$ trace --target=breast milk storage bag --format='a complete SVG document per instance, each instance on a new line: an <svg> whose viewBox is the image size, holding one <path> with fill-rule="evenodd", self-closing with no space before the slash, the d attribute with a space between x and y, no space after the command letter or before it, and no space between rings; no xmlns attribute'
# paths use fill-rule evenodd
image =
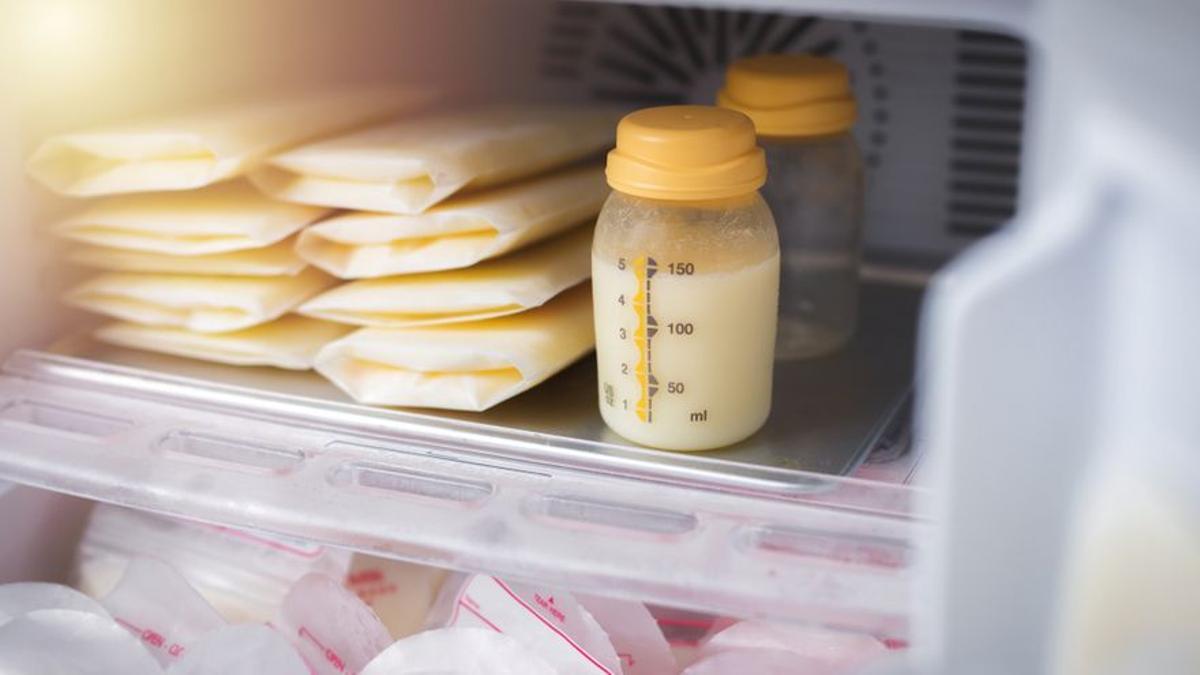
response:
<svg viewBox="0 0 1200 675"><path fill-rule="evenodd" d="M481 411L532 388L588 353L593 347L593 335L589 284L584 283L562 293L536 309L485 320L399 329L363 328L323 347L316 357L315 369L361 403Z"/></svg>
<svg viewBox="0 0 1200 675"><path fill-rule="evenodd" d="M110 272L93 277L66 292L64 302L86 310L145 325L178 327L198 332L218 333L245 329L277 319L336 282L333 278L314 268L308 268L294 276L261 277L255 276L215 276Z"/></svg>
<svg viewBox="0 0 1200 675"><path fill-rule="evenodd" d="M308 316L358 325L385 328L404 328L475 321L514 314L541 306L564 291L590 278L591 227L578 227L567 233L512 254L463 269L357 280L334 288L306 302L297 311Z"/></svg>
<svg viewBox="0 0 1200 675"><path fill-rule="evenodd" d="M603 208L596 229L592 256L595 318L601 413L606 423L625 438L654 447L679 450L702 450L730 444L751 436L766 420L770 407L779 276L779 245L771 212L757 192L767 173L751 120L738 112L702 106L672 106L642 110L623 118L617 130L617 147L608 155L607 178L614 191Z"/></svg>
<svg viewBox="0 0 1200 675"><path fill-rule="evenodd" d="M99 341L118 346L157 352L190 358L242 366L270 366L283 369L304 370L312 368L318 351L327 344L351 332L353 327L338 323L288 314L275 320L239 330L223 332L202 332L173 326L155 325L126 321L113 322L99 327L92 335Z"/></svg>
<svg viewBox="0 0 1200 675"><path fill-rule="evenodd" d="M778 224L782 251L781 299L777 356L783 360L823 355L841 346L853 333L857 318L859 264L862 226L863 174L857 145L850 132L857 112L846 68L832 60L797 54L770 54L738 60L728 70L725 86L718 95L718 105L743 112L753 120L768 163L769 175L762 192Z"/></svg>
<svg viewBox="0 0 1200 675"><path fill-rule="evenodd" d="M462 268L514 251L594 219L608 194L601 166L588 165L551 171L528 179L448 199L420 214L409 215L360 211L344 212L305 229L298 237L297 252L304 259L338 277L349 279L373 278Z"/></svg>
<svg viewBox="0 0 1200 675"><path fill-rule="evenodd" d="M261 194L245 181L232 181L197 190L114 196L92 202L81 210L55 225L54 233L82 245L181 257L200 256L259 249L278 243L330 213L331 209L276 201Z"/></svg>
<svg viewBox="0 0 1200 675"><path fill-rule="evenodd" d="M274 152L330 134L339 133L425 106L434 98L429 92L391 88L366 89L214 107L186 114L55 136L43 143L29 160L28 170L38 181L61 194L83 197L121 193L195 189L243 174Z"/></svg>
<svg viewBox="0 0 1200 675"><path fill-rule="evenodd" d="M294 250L296 238L291 237L267 246L228 252L197 255L168 255L127 249L98 246L82 246L71 249L67 255L69 261L80 266L110 271L200 275L268 277L297 276L309 265Z"/></svg>
<svg viewBox="0 0 1200 675"><path fill-rule="evenodd" d="M263 191L286 201L390 213L418 214L460 191L494 186L532 176L610 148L615 113L605 108L516 105L494 105L407 119L291 150L273 158L270 163L250 176Z"/></svg>

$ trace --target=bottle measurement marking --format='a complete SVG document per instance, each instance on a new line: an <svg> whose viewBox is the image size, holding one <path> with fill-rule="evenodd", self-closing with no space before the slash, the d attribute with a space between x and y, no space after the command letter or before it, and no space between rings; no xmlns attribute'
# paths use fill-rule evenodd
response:
<svg viewBox="0 0 1200 675"><path fill-rule="evenodd" d="M646 423L653 422L653 398L658 390L658 383L653 373L652 352L652 341L659 328L651 310L652 279L658 270L657 261L647 256L640 256L633 261L633 270L637 286L632 302L637 322L634 332L634 343L638 353L638 360L634 370L639 387L639 398L635 407L635 412L639 420Z"/></svg>

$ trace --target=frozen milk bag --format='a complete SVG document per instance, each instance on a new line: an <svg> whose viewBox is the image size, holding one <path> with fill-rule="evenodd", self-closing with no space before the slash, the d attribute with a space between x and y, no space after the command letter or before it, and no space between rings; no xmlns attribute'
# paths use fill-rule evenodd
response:
<svg viewBox="0 0 1200 675"><path fill-rule="evenodd" d="M562 671L557 670L540 657L532 647L490 628L444 628L422 632L395 642L377 656L361 671L360 675L562 675Z"/></svg>
<svg viewBox="0 0 1200 675"><path fill-rule="evenodd" d="M83 675L109 675L116 672L125 675L162 675L163 671L138 639L108 617L66 609L45 609L31 612L0 626L0 673L16 675L41 675L58 674Z"/></svg>
<svg viewBox="0 0 1200 675"><path fill-rule="evenodd" d="M220 106L180 115L55 136L42 143L30 159L26 169L37 181L62 194L82 197L121 193L195 189L242 174L271 154L314 139L364 126L425 106L434 98L428 91L392 88L339 92L270 101Z"/></svg>
<svg viewBox="0 0 1200 675"><path fill-rule="evenodd" d="M92 510L76 551L70 575L73 585L93 597L104 597L114 588L134 557L151 556L174 567L215 610L230 623L267 622L274 616L283 598L297 580L311 572L322 572L338 577L344 575L350 561L350 552L255 530L244 530L186 520L109 504L97 504ZM163 449L192 436L190 432L163 436ZM198 441L204 437L204 432L199 432Z"/></svg>
<svg viewBox="0 0 1200 675"><path fill-rule="evenodd" d="M207 634L228 625L224 619L172 565L155 558L135 557L130 562L116 586L99 602L119 624L139 639L150 653L161 665L166 666L180 659L189 647Z"/></svg>
<svg viewBox="0 0 1200 675"><path fill-rule="evenodd" d="M283 600L277 616L270 624L291 642L307 664L312 675L341 675L361 673L371 660L390 645L392 641L385 627L371 609L336 580L324 574L311 573L298 580Z"/></svg>
<svg viewBox="0 0 1200 675"><path fill-rule="evenodd" d="M200 255L170 255L125 249L94 246L81 246L71 249L67 254L68 260L79 265L110 271L231 276L296 276L309 265L294 251L295 236L266 247Z"/></svg>
<svg viewBox="0 0 1200 675"><path fill-rule="evenodd" d="M271 366L284 369L303 370L312 368L316 355L323 346L349 333L354 328L340 324L294 315L286 315L273 321L241 330L218 333L202 333L176 327L154 326L128 322L109 323L95 330L94 338L114 345L233 365L252 366Z"/></svg>
<svg viewBox="0 0 1200 675"><path fill-rule="evenodd" d="M209 633L190 645L181 658L170 667L167 675L312 675L307 665L284 636L266 625L248 623L228 626Z"/></svg>
<svg viewBox="0 0 1200 675"><path fill-rule="evenodd" d="M374 610L388 630L393 639L400 639L419 632L423 629L427 615L437 596L449 572L443 568L355 553L344 584Z"/></svg>
<svg viewBox="0 0 1200 675"><path fill-rule="evenodd" d="M590 300L590 284L580 284L539 308L506 317L444 326L403 329L364 328L328 345L318 354L315 368L359 402L370 404L440 408L476 411L484 410L535 386L589 352L594 346Z"/></svg>
<svg viewBox="0 0 1200 675"><path fill-rule="evenodd" d="M452 199L416 216L360 212L335 216L302 231L297 246L298 253L309 262L339 277L353 279L461 268L520 248L595 218L609 192L601 166L586 166L558 171L521 182Z"/></svg>
<svg viewBox="0 0 1200 675"><path fill-rule="evenodd" d="M677 673L680 669L660 626L643 603L600 596L576 593L575 598L607 634L621 661L623 675L659 675L663 673Z"/></svg>
<svg viewBox="0 0 1200 675"><path fill-rule="evenodd" d="M540 306L563 291L584 281L590 276L591 227L581 227L561 236L504 257L488 261L466 269L354 281L334 288L306 302L297 311L308 316L364 326L398 328L454 323L492 318L516 313Z"/></svg>
<svg viewBox="0 0 1200 675"><path fill-rule="evenodd" d="M467 628L488 629L512 637L542 658L560 675L623 675L621 659L607 633L586 608L570 592L540 586L514 583L486 575L461 575L448 581L439 597L429 625L461 629Z"/></svg>
<svg viewBox="0 0 1200 675"><path fill-rule="evenodd" d="M17 582L13 583L0 584L0 627L18 617L40 610L67 610L93 614L108 618L108 612L92 598L67 586L43 582Z"/></svg>
<svg viewBox="0 0 1200 675"><path fill-rule="evenodd" d="M251 174L252 180L267 193L289 201L371 211L408 214L420 213L465 188L476 189L521 179L607 150L612 144L619 114L608 108L575 106L495 105L409 118L300 147L276 156Z"/></svg>
<svg viewBox="0 0 1200 675"><path fill-rule="evenodd" d="M159 326L173 326L201 332L218 332L238 330L270 321L293 309L336 281L312 267L295 276L273 277L227 277L188 275L107 273L94 277L67 292L64 299L69 305L128 321Z"/></svg>
<svg viewBox="0 0 1200 675"><path fill-rule="evenodd" d="M100 200L56 225L53 231L58 235L84 244L173 255L200 255L258 248L279 242L330 212L324 208L284 203L267 198L245 182L226 183L196 191L117 196Z"/></svg>

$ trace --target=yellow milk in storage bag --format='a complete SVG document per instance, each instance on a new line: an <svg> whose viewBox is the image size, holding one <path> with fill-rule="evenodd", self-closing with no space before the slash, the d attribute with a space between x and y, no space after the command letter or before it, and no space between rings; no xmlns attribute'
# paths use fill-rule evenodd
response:
<svg viewBox="0 0 1200 675"><path fill-rule="evenodd" d="M127 249L84 245L68 250L67 259L72 263L97 269L121 272L137 272L196 275L270 277L300 275L309 265L294 250L296 236L264 247L198 255L171 255Z"/></svg>
<svg viewBox="0 0 1200 675"><path fill-rule="evenodd" d="M147 119L55 136L42 143L28 162L27 171L43 185L64 195L83 197L139 192L189 190L207 186L243 174L275 152L325 136L340 133L427 106L436 97L430 92L389 86L270 98L263 100L215 106L179 115Z"/></svg>
<svg viewBox="0 0 1200 675"><path fill-rule="evenodd" d="M351 324L384 328L406 328L476 321L519 313L542 305L564 291L585 281L590 275L591 227L580 227L571 232L515 253L464 269L359 280L338 286L306 302L297 311L308 316Z"/></svg>
<svg viewBox="0 0 1200 675"><path fill-rule="evenodd" d="M613 122L619 117L613 110L597 106L490 105L408 118L301 147L276 156L250 176L257 186L268 194L285 201L378 212L416 215L462 191L493 187L526 178L577 162L611 147Z"/></svg>
<svg viewBox="0 0 1200 675"><path fill-rule="evenodd" d="M233 181L198 190L114 196L94 201L82 210L53 226L54 234L81 244L174 256L199 256L262 248L282 241L330 213L332 209L281 202L268 198L243 181Z"/></svg>
<svg viewBox="0 0 1200 675"><path fill-rule="evenodd" d="M290 314L272 321L231 332L205 333L172 326L151 325L129 322L115 322L104 325L95 331L94 337L102 342L119 346L220 363L243 366L266 366L294 370L312 369L318 350L353 330L351 326Z"/></svg>
<svg viewBox="0 0 1200 675"><path fill-rule="evenodd" d="M724 446L746 438L763 425L770 410L780 264L778 237L770 211L757 191L767 177L763 153L756 144L754 124L739 112L703 106L672 106L642 110L625 117L618 126L616 149L608 155L607 178L613 190L599 217L592 252L594 306L601 412L606 423L620 435L644 445L673 450L701 450Z"/></svg>
<svg viewBox="0 0 1200 675"><path fill-rule="evenodd" d="M465 268L538 242L580 224L593 222L609 193L601 167L590 165L551 172L535 178L454 198L415 216L372 212L345 212L308 227L299 235L296 250L302 258L342 279L363 279Z"/></svg>
<svg viewBox="0 0 1200 675"><path fill-rule="evenodd" d="M218 333L246 329L278 318L334 284L336 280L311 266L296 275L275 277L190 275L110 272L95 276L69 290L63 297L67 304L122 320L147 325L176 327L198 332Z"/></svg>

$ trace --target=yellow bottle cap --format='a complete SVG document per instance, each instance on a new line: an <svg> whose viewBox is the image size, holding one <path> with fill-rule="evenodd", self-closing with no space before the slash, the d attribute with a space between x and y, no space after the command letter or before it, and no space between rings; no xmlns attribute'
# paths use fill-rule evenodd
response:
<svg viewBox="0 0 1200 675"><path fill-rule="evenodd" d="M742 112L752 119L760 135L783 137L812 136L842 132L852 127L856 117L856 106L846 67L835 61L803 54L768 54L738 60L727 69L725 86L717 95L717 105Z"/></svg>
<svg viewBox="0 0 1200 675"><path fill-rule="evenodd" d="M618 124L616 148L608 154L606 174L609 186L618 191L638 196L668 200L700 200L728 198L756 191L766 180L766 166L762 149L758 147L753 123L745 115L729 110L708 106L679 105L644 109L627 115Z"/></svg>

